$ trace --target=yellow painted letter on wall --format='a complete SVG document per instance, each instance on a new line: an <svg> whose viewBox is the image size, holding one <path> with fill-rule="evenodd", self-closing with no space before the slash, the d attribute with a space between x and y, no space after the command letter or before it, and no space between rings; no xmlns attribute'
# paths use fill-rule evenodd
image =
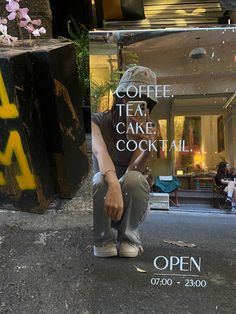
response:
<svg viewBox="0 0 236 314"><path fill-rule="evenodd" d="M11 104L9 101L9 100L6 88L4 82L3 77L1 71L0 72L0 98L1 102L0 111L0 118L5 119L13 119L18 117L19 115L19 113L15 104Z"/></svg>
<svg viewBox="0 0 236 314"><path fill-rule="evenodd" d="M13 154L14 154L18 163L19 169L21 173L21 175L17 175L16 178L18 184L21 190L31 189L32 190L36 189L36 183L34 175L31 172L29 168L28 162L26 157L22 146L22 142L19 133L16 131L10 131L10 133L7 144L6 145L5 151L4 153L0 152L0 163L5 166L10 166L12 162ZM6 185L6 182L4 176L2 172L0 172L0 185Z"/></svg>

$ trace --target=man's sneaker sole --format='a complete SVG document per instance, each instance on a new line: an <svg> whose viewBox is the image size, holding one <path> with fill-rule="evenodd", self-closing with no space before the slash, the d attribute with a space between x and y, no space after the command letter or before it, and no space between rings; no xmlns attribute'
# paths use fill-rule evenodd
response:
<svg viewBox="0 0 236 314"><path fill-rule="evenodd" d="M119 252L119 256L121 257L125 257L129 258L136 257L139 255L139 251L137 252Z"/></svg>
<svg viewBox="0 0 236 314"><path fill-rule="evenodd" d="M97 257L103 257L101 258L109 257L113 257L118 256L118 252L116 247L114 244L114 247L110 247L109 250L106 246L102 247L94 246L94 255Z"/></svg>
<svg viewBox="0 0 236 314"><path fill-rule="evenodd" d="M127 257L129 258L136 257L142 253L143 251L143 249L141 245L137 246L132 244L130 246L130 244L126 242L122 242L120 246L118 252L118 253L120 257Z"/></svg>

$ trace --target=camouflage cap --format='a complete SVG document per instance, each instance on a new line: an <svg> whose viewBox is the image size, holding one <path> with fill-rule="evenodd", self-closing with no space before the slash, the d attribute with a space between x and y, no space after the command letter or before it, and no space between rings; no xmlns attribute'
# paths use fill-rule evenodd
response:
<svg viewBox="0 0 236 314"><path fill-rule="evenodd" d="M155 95L156 78L157 78L155 73L149 68L141 66L134 66L126 70L121 79L117 88L114 93L115 94L119 97L120 93L124 93L133 92L140 95L145 95L149 98L153 100L155 102L157 102L157 98Z"/></svg>

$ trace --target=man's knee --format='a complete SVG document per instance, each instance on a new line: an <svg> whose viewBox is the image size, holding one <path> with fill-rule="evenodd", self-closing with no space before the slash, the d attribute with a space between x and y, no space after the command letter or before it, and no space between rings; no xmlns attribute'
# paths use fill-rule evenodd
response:
<svg viewBox="0 0 236 314"><path fill-rule="evenodd" d="M134 191L135 193L144 192L149 193L149 186L147 181L143 175L140 172L136 171L130 171L126 173L124 178L123 185L127 192L128 191Z"/></svg>

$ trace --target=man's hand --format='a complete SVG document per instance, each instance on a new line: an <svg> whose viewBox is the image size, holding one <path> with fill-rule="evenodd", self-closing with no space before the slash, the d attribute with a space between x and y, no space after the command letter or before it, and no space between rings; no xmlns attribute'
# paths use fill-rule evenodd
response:
<svg viewBox="0 0 236 314"><path fill-rule="evenodd" d="M107 215L110 218L114 221L118 221L122 219L121 218L123 213L123 206L124 206L123 202L123 198L121 188L119 182L117 183L119 184L109 184L107 193L105 197L105 201L104 208Z"/></svg>
<svg viewBox="0 0 236 314"><path fill-rule="evenodd" d="M146 125L142 126L142 130L143 132L133 134L129 134L129 138L136 141L138 143L142 141L146 141L146 143L144 142L142 142L142 149L146 150L148 146L148 144L145 144L149 142L149 141L152 142L156 139L157 135L157 128L156 126L150 118L149 112L147 109L147 120L146 120L149 124L148 133L145 126ZM135 128L135 124L139 123L137 117L133 116L130 119L131 123L132 123L134 128ZM150 126L151 122L153 126L151 128Z"/></svg>

